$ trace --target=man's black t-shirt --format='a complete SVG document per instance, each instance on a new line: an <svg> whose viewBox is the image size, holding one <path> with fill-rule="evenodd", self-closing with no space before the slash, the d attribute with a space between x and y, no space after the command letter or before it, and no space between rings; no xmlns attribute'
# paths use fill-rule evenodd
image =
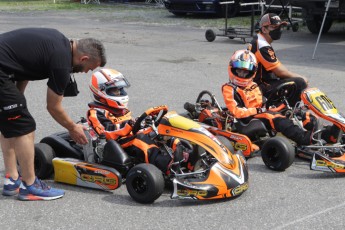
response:
<svg viewBox="0 0 345 230"><path fill-rule="evenodd" d="M62 95L69 81L72 70L72 55L70 41L61 33L55 29L39 28L24 28L4 33L0 35L0 69L9 74L14 74L14 80L20 81L21 80L39 80L48 78L48 87L58 94Z"/></svg>

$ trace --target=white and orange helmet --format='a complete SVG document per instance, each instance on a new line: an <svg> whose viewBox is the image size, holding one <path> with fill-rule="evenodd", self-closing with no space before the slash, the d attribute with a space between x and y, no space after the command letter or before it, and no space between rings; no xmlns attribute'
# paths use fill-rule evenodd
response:
<svg viewBox="0 0 345 230"><path fill-rule="evenodd" d="M101 70L94 72L91 79L90 85L91 95L94 100L104 105L106 105L112 108L119 109L126 109L128 104L129 98L124 88L128 88L130 85L127 79L119 72L113 69L101 69Z"/></svg>
<svg viewBox="0 0 345 230"><path fill-rule="evenodd" d="M235 51L231 58L229 63L228 70L229 77L231 82L236 85L241 87L245 87L252 81L255 76L257 69L257 61L255 56L251 51L247 50L237 50L239 51ZM239 77L236 71L238 69L248 70L250 72L244 77Z"/></svg>

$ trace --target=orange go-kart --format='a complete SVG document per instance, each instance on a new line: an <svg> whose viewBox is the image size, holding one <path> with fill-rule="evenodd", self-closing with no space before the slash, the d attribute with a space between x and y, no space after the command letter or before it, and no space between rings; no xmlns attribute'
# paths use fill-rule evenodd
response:
<svg viewBox="0 0 345 230"><path fill-rule="evenodd" d="M301 101L292 108L289 104L289 97L292 97L297 92L295 82L286 82L276 87L271 97L266 103L267 108L275 104L284 104L285 108L280 111L284 115L292 120L303 129L303 123L300 115L307 112L311 112L317 119L312 138L312 144L308 145L297 145L293 142L294 151L295 155L306 159L310 160L310 169L320 171L338 173L345 173L345 145L343 136L345 129L345 118L337 109L327 95L317 88L306 88L301 94ZM271 156L271 161L275 160L273 153ZM328 137L332 135L332 139Z"/></svg>
<svg viewBox="0 0 345 230"><path fill-rule="evenodd" d="M295 156L298 156L310 160L310 169L320 171L338 173L345 173L345 140L344 136L345 126L345 118L337 109L325 93L316 88L309 88L303 91L301 95L301 100L293 109L288 102L290 97L293 97L296 92L296 86L294 82L288 82L278 85L266 103L266 108L271 108L285 103L285 107L280 112L292 120L303 129L303 125L299 114L309 111L317 117L318 121L312 139L314 144L302 146L298 145L284 137L278 135L274 132L266 130L264 126L259 120L253 119L249 124L245 124L232 118L226 111L226 109L221 108L211 93L207 91L200 92L195 108L189 103L185 104L185 108L189 111L188 115L192 118L216 127L224 129L224 126L229 130L247 135L252 141L260 146L260 151L265 165L271 169L281 171L288 167L293 163ZM333 138L333 143L328 143L322 139L323 134L329 131L330 126L338 127ZM212 101L201 99L204 94L211 95Z"/></svg>
<svg viewBox="0 0 345 230"><path fill-rule="evenodd" d="M169 112L166 105L149 109L136 120L129 138L143 132L147 134L161 150L161 154L166 154L172 156L173 151L166 142L170 137L179 138L189 155L188 159L181 160L179 167L171 168L168 173L163 173L154 165L139 161L129 153L126 153L118 142L111 140L103 144L100 137L90 127L85 131L89 141L89 145L81 146L72 141L67 132L56 133L42 139L40 143L36 144L35 163L36 175L44 178L50 176L54 171L54 181L105 190L114 190L125 183L130 196L139 203L152 203L161 195L166 184L170 184L172 188L171 199L193 199L204 200L226 198L238 196L248 189L248 170L245 158L240 151L234 152L231 143L221 136L217 137L198 123L181 116L174 112ZM94 107L109 109L97 104L88 104Z"/></svg>
<svg viewBox="0 0 345 230"><path fill-rule="evenodd" d="M276 136L276 133L269 131L261 121L257 119L252 119L248 124L240 120L236 120L228 111L227 107L221 107L216 98L211 92L204 90L199 93L195 104L187 102L185 103L184 108L189 112L181 114L196 121L201 122L204 127L214 134L223 136L231 142L235 150L242 150L245 157L249 158L257 156L261 156L265 165L269 168L276 171L283 171L293 163L295 152L293 147L288 139L282 136Z"/></svg>

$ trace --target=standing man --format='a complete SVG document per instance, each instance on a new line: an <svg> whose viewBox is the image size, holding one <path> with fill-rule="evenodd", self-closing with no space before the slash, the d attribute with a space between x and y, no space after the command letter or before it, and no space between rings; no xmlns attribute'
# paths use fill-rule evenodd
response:
<svg viewBox="0 0 345 230"><path fill-rule="evenodd" d="M62 106L62 101L66 88L70 81L71 73L82 72L86 73L106 64L105 50L103 45L100 41L90 38L70 41L61 33L55 29L41 28L24 28L0 34L0 141L3 154L6 175L2 195L18 195L18 200L51 200L59 198L65 194L63 190L51 188L37 178L34 171L34 134L36 127L35 121L28 110L24 93L26 87L29 81L48 79L47 86L47 110L58 123L68 130L72 139L79 144L86 144L87 140L82 125L74 123ZM17 160L21 169L21 176L20 178L17 169Z"/></svg>
<svg viewBox="0 0 345 230"><path fill-rule="evenodd" d="M259 33L254 37L249 46L248 49L254 53L258 61L258 70L254 80L259 86L263 93L266 98L268 98L273 89L274 89L279 85L284 82L290 81L294 81L297 87L297 91L294 97L290 99L289 103L293 107L300 99L300 95L303 90L307 87L308 82L307 78L296 73L289 71L278 59L274 50L270 44L275 40L279 40L281 36L282 32L282 26L287 24L287 22L281 20L279 16L273 13L269 13L262 16L259 25Z"/></svg>

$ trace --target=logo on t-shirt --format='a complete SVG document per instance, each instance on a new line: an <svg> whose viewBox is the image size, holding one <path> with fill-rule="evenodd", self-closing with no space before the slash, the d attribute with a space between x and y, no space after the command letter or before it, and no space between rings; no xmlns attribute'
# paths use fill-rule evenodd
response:
<svg viewBox="0 0 345 230"><path fill-rule="evenodd" d="M275 52L273 50L269 49L268 50L268 54L269 54L271 59L274 60L276 60Z"/></svg>

